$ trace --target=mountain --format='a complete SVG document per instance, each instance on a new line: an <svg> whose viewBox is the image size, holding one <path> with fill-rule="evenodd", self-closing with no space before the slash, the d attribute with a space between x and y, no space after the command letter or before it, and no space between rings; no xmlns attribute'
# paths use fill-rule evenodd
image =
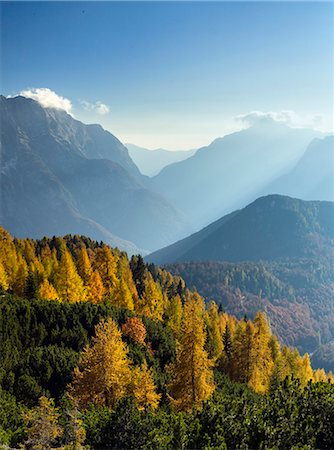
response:
<svg viewBox="0 0 334 450"><path fill-rule="evenodd" d="M140 169L141 173L150 177L156 175L166 166L176 162L184 160L188 158L194 154L197 150L179 151L171 151L163 149L159 149L151 150L131 144L126 144L126 146L132 159L139 169Z"/></svg>
<svg viewBox="0 0 334 450"><path fill-rule="evenodd" d="M307 129L297 129L272 121L268 121L264 123L258 123L247 129L217 139L208 146L200 149L191 157L183 161L167 166L156 176L151 181L155 188L187 215L191 218L194 227L199 228L236 209L243 207L266 192L262 190L275 179L287 172L296 164L313 138L318 137L321 133Z"/></svg>
<svg viewBox="0 0 334 450"><path fill-rule="evenodd" d="M258 199L243 209L226 216L187 238L151 254L147 257L147 261L159 264L199 260L204 261L244 261L277 260L283 258L291 258L310 257L320 255L333 255L334 245L334 203L322 201L304 201L280 195L270 195Z"/></svg>
<svg viewBox="0 0 334 450"><path fill-rule="evenodd" d="M98 125L86 125L78 121L62 110L44 108L36 101L22 97L8 98L1 96L0 100L1 124L1 224L16 236L40 237L55 234L85 234L95 239L101 239L132 252L141 249L154 249L171 242L185 234L189 227L184 217L160 195L153 192L147 188L147 182L129 156L127 150L118 139ZM130 244L123 240L135 242Z"/></svg>
<svg viewBox="0 0 334 450"><path fill-rule="evenodd" d="M268 194L275 193L294 196L306 200L323 200L334 201L334 135L321 139L317 138L312 141L303 155L293 169L273 182L266 190Z"/></svg>

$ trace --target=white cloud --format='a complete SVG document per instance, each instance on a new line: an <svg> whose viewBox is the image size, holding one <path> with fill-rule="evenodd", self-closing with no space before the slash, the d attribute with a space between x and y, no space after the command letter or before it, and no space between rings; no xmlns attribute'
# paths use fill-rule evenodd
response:
<svg viewBox="0 0 334 450"><path fill-rule="evenodd" d="M95 103L91 103L84 100L81 100L80 102L86 110L91 111L93 111L100 115L104 115L109 113L110 109L108 105L105 104L100 101L96 101Z"/></svg>
<svg viewBox="0 0 334 450"><path fill-rule="evenodd" d="M257 123L269 123L273 122L285 124L291 127L306 127L317 128L321 125L323 120L323 116L319 115L310 116L301 116L294 111L290 110L284 110L276 112L272 111L270 112L266 112L255 110L256 111L251 111L245 114L241 114L234 117L234 120L241 122L247 125L251 126Z"/></svg>
<svg viewBox="0 0 334 450"><path fill-rule="evenodd" d="M49 108L53 108L65 110L66 112L70 114L72 109L72 104L70 100L61 96L60 96L53 91L48 88L34 88L32 89L22 90L19 95L38 101L43 107Z"/></svg>

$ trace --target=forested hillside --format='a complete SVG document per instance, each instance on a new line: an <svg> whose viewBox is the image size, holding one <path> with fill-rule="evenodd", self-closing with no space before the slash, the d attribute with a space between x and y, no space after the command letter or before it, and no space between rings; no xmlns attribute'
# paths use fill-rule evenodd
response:
<svg viewBox="0 0 334 450"><path fill-rule="evenodd" d="M280 261L264 262L225 263L219 262L196 262L182 263L165 266L172 274L181 276L189 287L194 288L209 302L212 298L228 312L241 318L245 315L252 319L258 310L266 311L273 331L282 343L294 346L303 352L315 353L313 359L315 367L321 367L334 368L334 358L332 352L324 352L320 349L334 339L334 307L333 303L334 293L334 276L332 259L320 258L289 259Z"/></svg>
<svg viewBox="0 0 334 450"><path fill-rule="evenodd" d="M140 256L133 256L129 262L125 253L81 236L54 238L14 240L4 229L0 230L0 352L1 356L0 443L14 447L23 443L26 448L50 448L79 449L89 445L94 449L117 448L169 449L216 448L262 448L267 447L286 448L286 441L296 448L309 445L319 448L331 448L333 444L334 396L333 375L322 370L312 370L308 353L302 356L292 347L282 347L271 331L265 314L259 311L252 321L246 318L238 319L218 308L214 301L205 306L202 296L188 289L181 278L153 265L146 265Z"/></svg>

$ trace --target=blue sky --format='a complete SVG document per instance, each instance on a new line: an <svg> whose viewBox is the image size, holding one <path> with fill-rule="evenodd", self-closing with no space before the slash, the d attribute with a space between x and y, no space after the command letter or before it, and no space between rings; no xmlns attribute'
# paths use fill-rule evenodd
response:
<svg viewBox="0 0 334 450"><path fill-rule="evenodd" d="M48 88L71 102L73 116L86 122L99 122L122 140L151 148L160 147L179 149L198 147L243 125L241 121L232 118L252 111L273 112L292 111L289 116L295 125L312 125L327 131L332 129L333 90L333 3L251 2L166 2L100 2L52 2L21 3L2 3L1 25L1 92L5 95L13 95L23 90L42 88Z"/></svg>

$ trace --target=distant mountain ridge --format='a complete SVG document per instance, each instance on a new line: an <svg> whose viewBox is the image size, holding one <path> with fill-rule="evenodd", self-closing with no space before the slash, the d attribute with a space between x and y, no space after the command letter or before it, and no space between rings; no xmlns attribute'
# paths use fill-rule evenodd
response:
<svg viewBox="0 0 334 450"><path fill-rule="evenodd" d="M305 152L295 166L286 174L276 180L266 188L268 194L273 193L288 195L307 200L321 200L334 201L334 136L330 135L321 139L317 138L313 140L307 148Z"/></svg>
<svg viewBox="0 0 334 450"><path fill-rule="evenodd" d="M181 161L188 158L193 155L196 151L195 149L191 150L183 151L172 151L159 148L160 149L151 150L132 144L126 144L126 146L132 159L140 170L142 174L149 176L153 176L158 174L163 168L175 162Z"/></svg>
<svg viewBox="0 0 334 450"><path fill-rule="evenodd" d="M158 175L152 178L151 182L155 189L162 194L191 219L194 227L198 229L226 214L244 206L259 197L267 194L267 186L294 167L304 153L311 140L324 134L313 130L291 128L285 125L273 121L265 123L258 123L247 129L239 131L213 141L209 146L199 149L196 154L185 160L165 167Z"/></svg>
<svg viewBox="0 0 334 450"><path fill-rule="evenodd" d="M22 97L8 98L0 97L1 126L1 200L0 223L18 237L29 236L37 238L45 235L62 234L84 234L96 239L102 239L132 253L161 247L165 243L171 243L179 236L186 233L190 228L184 216L165 200L162 196L147 189L147 182L129 156L126 148L118 139L98 125L84 125L63 111L41 107L36 101ZM131 240L134 244L125 242Z"/></svg>
<svg viewBox="0 0 334 450"><path fill-rule="evenodd" d="M290 258L311 257L320 254L324 255L329 254L334 255L334 203L322 201L306 201L278 195L270 195L258 199L246 207L220 219L202 230L180 241L147 256L147 261L162 264L190 261L243 261L276 260L283 258Z"/></svg>

